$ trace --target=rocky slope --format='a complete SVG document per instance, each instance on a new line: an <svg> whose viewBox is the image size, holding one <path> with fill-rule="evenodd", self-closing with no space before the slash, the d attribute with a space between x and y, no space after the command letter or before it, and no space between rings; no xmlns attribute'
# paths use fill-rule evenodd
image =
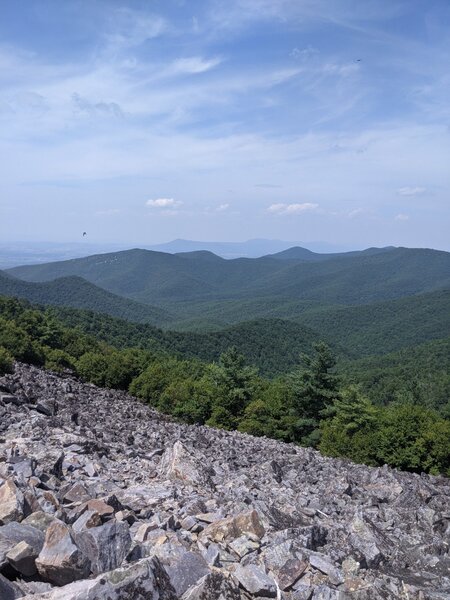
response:
<svg viewBox="0 0 450 600"><path fill-rule="evenodd" d="M123 393L101 389L19 364L15 373L0 380L0 600L22 598L37 600L110 600L171 599L196 600L243 600L254 597L300 600L366 599L391 598L443 600L450 597L450 480L403 473L386 468L376 469L325 458L314 451L251 436L177 424Z"/></svg>

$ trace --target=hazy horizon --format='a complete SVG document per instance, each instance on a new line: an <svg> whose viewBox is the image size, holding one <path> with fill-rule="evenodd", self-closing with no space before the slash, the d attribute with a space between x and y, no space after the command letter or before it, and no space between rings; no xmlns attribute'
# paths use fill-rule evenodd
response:
<svg viewBox="0 0 450 600"><path fill-rule="evenodd" d="M198 0L189 3L182 0L96 0L81 4L76 0L41 0L31 3L5 3L0 28L0 153L0 241L6 243L77 243L85 237L91 244L154 245L177 239L238 241L251 239L302 240L305 247L320 240L332 246L358 249L393 245L450 250L450 128L448 60L450 45L446 24L450 17L450 5L447 1L351 0Z"/></svg>

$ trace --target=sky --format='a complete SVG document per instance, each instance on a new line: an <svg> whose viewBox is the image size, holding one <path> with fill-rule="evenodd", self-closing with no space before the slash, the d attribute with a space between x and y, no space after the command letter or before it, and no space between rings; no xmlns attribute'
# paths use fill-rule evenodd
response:
<svg viewBox="0 0 450 600"><path fill-rule="evenodd" d="M92 243L154 244L177 238L230 241L258 238L324 242L354 247L397 245L450 250L450 4L449 0L87 0L0 0L0 241L79 242L84 236Z"/></svg>

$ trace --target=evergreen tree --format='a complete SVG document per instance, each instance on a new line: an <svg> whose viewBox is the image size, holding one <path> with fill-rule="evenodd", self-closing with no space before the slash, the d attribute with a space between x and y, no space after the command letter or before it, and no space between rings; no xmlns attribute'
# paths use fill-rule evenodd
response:
<svg viewBox="0 0 450 600"><path fill-rule="evenodd" d="M252 399L257 386L257 369L245 365L245 357L238 353L236 347L232 347L221 355L219 363L211 366L209 374L214 390L213 407L212 414L207 424L212 426L230 429L235 428L246 407Z"/></svg>
<svg viewBox="0 0 450 600"><path fill-rule="evenodd" d="M328 345L322 342L313 345L314 352L313 356L301 355L303 366L292 373L288 379L291 395L290 416L296 418L292 422L293 430L292 434L295 440L305 445L316 446L320 439L320 432L319 427L321 418L325 417L328 411L339 395L339 380L334 371L336 360Z"/></svg>

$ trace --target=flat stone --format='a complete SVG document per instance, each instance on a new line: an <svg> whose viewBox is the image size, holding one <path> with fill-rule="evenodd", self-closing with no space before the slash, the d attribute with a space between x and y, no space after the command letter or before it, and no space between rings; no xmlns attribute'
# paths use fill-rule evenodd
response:
<svg viewBox="0 0 450 600"><path fill-rule="evenodd" d="M252 564L245 566L239 565L232 575L239 581L243 588L253 595L272 598L277 596L277 588L275 582L271 577L267 575L263 568L254 564Z"/></svg>

